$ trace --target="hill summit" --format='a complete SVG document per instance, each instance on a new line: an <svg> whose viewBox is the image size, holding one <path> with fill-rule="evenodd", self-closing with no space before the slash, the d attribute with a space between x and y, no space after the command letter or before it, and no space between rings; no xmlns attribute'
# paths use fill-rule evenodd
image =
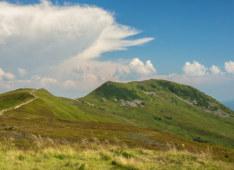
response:
<svg viewBox="0 0 234 170"><path fill-rule="evenodd" d="M205 142L229 144L233 145L234 133L234 128L233 124L234 120L234 113L229 109L213 98L198 90L190 86L180 84L163 80L155 80L151 80L131 82L127 83L107 82L102 85L85 97L77 100L79 101L83 101L83 104L87 104L91 107L95 108L95 112L102 112L109 116L117 117L122 119L122 121L136 126L155 129L172 133L194 140L199 140ZM89 112L89 106L86 112Z"/></svg>

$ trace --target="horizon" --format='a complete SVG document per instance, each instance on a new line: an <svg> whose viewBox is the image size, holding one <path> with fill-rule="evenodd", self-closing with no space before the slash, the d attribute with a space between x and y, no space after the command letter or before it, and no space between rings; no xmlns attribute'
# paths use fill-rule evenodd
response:
<svg viewBox="0 0 234 170"><path fill-rule="evenodd" d="M133 8L130 0L125 1L125 3L108 2L107 0L100 1L90 0L56 0L52 1L24 0L7 0L0 2L0 18L6 18L0 21L0 92L9 91L13 89L28 87L36 88L40 87L48 89L55 95L74 98L85 95L107 81L137 81L149 79L163 79L192 86L221 101L234 100L234 53L233 49L234 39L234 9L234 0L218 1L184 1L180 3L167 1L149 1L142 6L144 2L135 2Z"/></svg>
<svg viewBox="0 0 234 170"><path fill-rule="evenodd" d="M185 84L181 83L168 80L162 79L144 79L146 80L142 80L126 81L106 81L100 85L96 87L90 91L86 94L82 96L70 97L65 96L61 95L56 95L55 93L55 96L60 97L71 99L78 99L84 97L88 95L103 85L109 82L118 83L125 83L125 84L133 82L140 82L152 80L157 80L155 81L159 80L159 81L161 80L170 82L182 85L189 86L193 88L195 87ZM2 94L17 90L23 89L24 91L24 89L28 90L26 89L33 90L41 90L39 89L43 90L43 89L53 94L54 96L54 93L48 89L47 89L44 87L35 87L37 88L29 87L19 87L21 88L17 88L1 92L0 94ZM233 110L233 102L234 100L231 99L231 100L222 101L212 96L211 97L220 102L227 107ZM202 92L209 96L209 94L206 94L204 91L200 90ZM200 89L194 88L198 90Z"/></svg>

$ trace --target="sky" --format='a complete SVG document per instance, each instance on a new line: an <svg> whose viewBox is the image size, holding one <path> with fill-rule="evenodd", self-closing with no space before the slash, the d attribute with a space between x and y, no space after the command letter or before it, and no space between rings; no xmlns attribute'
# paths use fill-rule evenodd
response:
<svg viewBox="0 0 234 170"><path fill-rule="evenodd" d="M119 1L101 0L55 0L51 1L23 0L9 0L0 2L0 92L6 91L21 87L46 88L57 95L71 97L78 97L88 93L106 81L122 81L141 80L153 78L169 80L191 85L222 101L234 99L234 12L234 0L195 0L149 0L145 1L141 0L136 1L130 0Z"/></svg>

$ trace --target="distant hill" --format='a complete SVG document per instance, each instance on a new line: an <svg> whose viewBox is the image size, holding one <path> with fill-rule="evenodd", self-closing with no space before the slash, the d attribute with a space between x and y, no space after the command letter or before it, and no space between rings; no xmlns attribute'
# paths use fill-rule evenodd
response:
<svg viewBox="0 0 234 170"><path fill-rule="evenodd" d="M0 140L10 139L16 141L16 145L20 147L32 147L34 136L48 137L63 143L69 142L82 143L85 141L100 141L112 143L116 143L119 145L125 144L132 146L151 148L165 148L171 145L181 148L186 148L189 150L203 150L208 147L215 147L214 151L218 153L221 148L220 155L226 152L226 147L230 148L234 148L234 112L229 109L213 98L192 87L163 80L149 80L145 81L124 83L111 82L107 82L102 85L86 96L75 100L56 96L44 89L19 89L6 93L0 94Z"/></svg>

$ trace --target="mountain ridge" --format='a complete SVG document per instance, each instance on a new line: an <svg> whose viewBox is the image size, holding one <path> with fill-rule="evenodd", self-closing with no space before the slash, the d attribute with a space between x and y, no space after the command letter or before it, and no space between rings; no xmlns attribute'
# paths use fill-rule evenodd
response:
<svg viewBox="0 0 234 170"><path fill-rule="evenodd" d="M143 81L122 82L118 82L108 81L104 83L96 89L92 91L89 95L93 93L96 93L102 97L106 97L108 98L109 97L104 95L109 95L113 97L122 97L123 99L130 98L128 99L140 98L140 96L136 96L136 93L128 89L120 87L123 85L134 84L134 83L139 85L140 86L141 84L153 82L157 82L159 86L158 88L164 88L165 90L169 90L170 92L174 94L182 100L183 100L190 104L204 107L213 111L218 108L216 108L211 106L207 106L210 104L208 102L211 100L220 107L228 112L232 112L231 110L223 105L218 101L214 98L205 94L206 93L202 92L191 86L173 82L165 80L151 79ZM145 89L145 93L149 94L154 95L155 92L148 90L152 90L152 88L150 89ZM141 86L140 89L144 91L145 86ZM105 94L101 94L102 88L103 90ZM152 83L151 86L156 86L157 85ZM106 88L109 84L110 89ZM115 91L115 94L113 94L113 91Z"/></svg>

